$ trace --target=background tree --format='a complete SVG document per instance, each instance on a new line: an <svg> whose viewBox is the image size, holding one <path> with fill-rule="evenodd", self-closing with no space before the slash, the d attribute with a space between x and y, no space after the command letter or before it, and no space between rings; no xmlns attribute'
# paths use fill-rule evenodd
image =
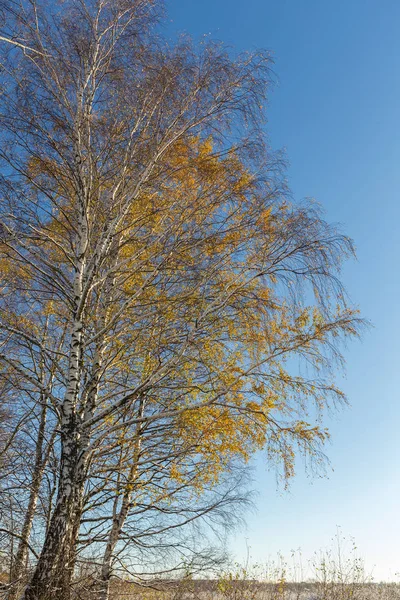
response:
<svg viewBox="0 0 400 600"><path fill-rule="evenodd" d="M56 422L49 417L49 408L42 395L30 386L24 386L25 382L20 382L18 377L13 376L12 371L5 369L0 375L3 385L2 403L7 415L7 424L4 424L3 435L1 482L2 494L1 529L5 542L8 538L9 548L7 554L9 565L9 577L11 586L9 598L17 597L19 588L23 585L26 567L29 562L29 555L37 558L41 546L29 539L35 521L35 537L40 540L47 526L49 506L48 484L51 473L49 462L53 458L54 442L56 435ZM44 377L48 378L51 386L52 373L45 373L43 361L37 365L34 357L31 365L40 380L44 383ZM3 328L7 329L8 325L3 319ZM46 329L44 329L42 339L46 338Z"/></svg>
<svg viewBox="0 0 400 600"><path fill-rule="evenodd" d="M57 427L59 462L56 500L33 576L23 598L69 597L87 488L93 481L100 456L109 456L109 444L130 449L128 477L136 488L137 447L145 430L149 440L163 439L170 480L188 479L197 460L202 484L213 487L226 472L233 456L245 461L258 449L266 447L270 458L281 462L285 479L293 474L296 449L316 458L327 434L318 420L324 406L344 397L331 381L332 357L341 362L337 341L355 334L361 321L347 304L338 276L341 261L353 252L350 240L324 222L314 205L296 206L289 202L280 164L265 144L263 128L270 59L262 52L231 59L221 46L209 42L196 49L186 39L171 48L152 30L160 6L149 0L72 0L50 8L34 1L5 3L3 40L2 181L0 248L6 283L0 299L2 312L1 365L35 394L39 405L46 405ZM44 377L34 367L42 361ZM40 335L46 318L46 339Z"/></svg>

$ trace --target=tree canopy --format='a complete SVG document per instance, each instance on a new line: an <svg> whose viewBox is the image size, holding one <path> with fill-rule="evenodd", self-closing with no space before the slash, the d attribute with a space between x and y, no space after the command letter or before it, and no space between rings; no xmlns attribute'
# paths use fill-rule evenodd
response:
<svg viewBox="0 0 400 600"><path fill-rule="evenodd" d="M2 56L0 265L2 269L0 355L1 383L8 388L13 423L37 414L36 445L40 455L33 470L37 496L52 455L55 483L33 575L22 597L43 599L59 588L67 598L80 547L105 547L102 575L105 596L119 539L139 539L139 533L127 534L140 501L155 510L166 500L178 511L184 489L199 500L198 517L220 504L214 500L201 505L206 493L219 487L236 465L246 463L257 450L266 450L269 460L278 464L286 481L293 475L296 452L318 460L327 432L320 419L326 406L345 399L334 383L334 366L341 363L340 341L357 334L362 322L348 300L339 278L341 262L353 254L352 241L324 220L315 202L294 203L285 182L283 158L270 150L265 133L265 109L270 80L271 57L262 51L232 58L220 43L206 42L197 46L185 38L169 46L155 28L162 6L150 0L71 0L50 6L34 1L7 3L2 37ZM88 534L90 518L101 521L102 536ZM22 545L28 553L29 526Z"/></svg>

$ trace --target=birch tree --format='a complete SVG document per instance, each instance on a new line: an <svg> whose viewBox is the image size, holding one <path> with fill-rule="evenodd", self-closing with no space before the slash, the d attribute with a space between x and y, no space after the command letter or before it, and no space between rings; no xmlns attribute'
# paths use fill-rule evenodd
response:
<svg viewBox="0 0 400 600"><path fill-rule="evenodd" d="M49 461L53 454L57 423L49 414L49 407L43 396L25 382L21 382L10 369L4 369L0 374L2 385L2 404L7 413L7 427L4 427L1 452L3 459L1 474L2 500L1 530L14 539L11 546L15 551L9 551L10 566L9 599L18 597L18 590L24 580L29 557L37 557L36 543L31 543L30 536L35 521L36 534L40 537L46 526L45 510L47 502L43 486L43 479L46 473ZM54 374L44 368L43 356L39 354L39 365L36 361L37 356L32 356L31 367L40 382L51 387ZM6 521L10 510L3 505L8 502L14 504L15 526L7 531ZM11 315L3 314L2 326L5 332L13 327L6 317ZM43 343L46 338L46 318L43 331L39 335ZM34 322L25 317L25 324Z"/></svg>
<svg viewBox="0 0 400 600"><path fill-rule="evenodd" d="M0 299L3 314L0 363L37 395L56 421L60 458L55 505L34 573L23 595L24 599L69 598L84 504L93 466L113 435L125 444L123 433L130 427L134 437L131 479L135 479L135 453L143 426L156 438L165 427L173 431L167 456L179 455L181 445L195 447L203 465L209 461L208 486L215 485L228 467L227 455L236 455L247 461L256 450L266 448L270 459L281 463L285 479L293 475L296 450L315 457L327 435L319 419L325 406L345 398L332 380L335 361L341 362L339 340L356 334L361 321L347 300L338 277L342 260L353 254L351 241L323 220L316 206L292 204L285 186L281 162L269 151L263 131L264 109L269 82L270 58L262 52L231 58L219 44L206 43L197 48L185 39L170 47L153 29L161 7L150 0L70 0L51 7L34 0L4 3L5 23L2 32L1 186L0 249L5 281ZM170 478L184 477L190 463L171 460ZM39 334L45 318L47 323L46 339ZM33 367L42 360L44 378Z"/></svg>
<svg viewBox="0 0 400 600"><path fill-rule="evenodd" d="M186 437L171 422L147 427L141 423L136 426L136 432L129 427L119 432L117 440L108 442L98 458L93 460L89 486L86 492L81 534L78 543L81 561L96 555L96 562L101 563L95 588L98 598L108 598L111 577L122 573L146 584L146 574L152 573L153 577L181 571L183 567L198 571L213 560L215 566L223 554L223 549L210 546L210 537L217 537L239 520L243 507L248 505L250 495L243 492L246 472L237 456L240 452L227 449L217 458L224 461L224 473L216 475L216 461L202 455L202 437L207 437L207 430L199 431L195 439ZM215 480L210 487L210 472Z"/></svg>

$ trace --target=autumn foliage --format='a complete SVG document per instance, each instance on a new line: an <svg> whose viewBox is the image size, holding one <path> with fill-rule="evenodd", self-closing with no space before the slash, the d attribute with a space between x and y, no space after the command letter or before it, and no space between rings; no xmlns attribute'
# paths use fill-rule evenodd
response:
<svg viewBox="0 0 400 600"><path fill-rule="evenodd" d="M327 433L321 421L325 407L345 398L333 382L334 366L341 361L339 341L357 334L361 321L349 302L338 278L342 261L354 253L351 241L323 220L317 204L293 202L285 185L282 160L269 149L263 131L264 106L269 80L269 56L262 53L230 59L221 46L210 43L196 49L186 40L169 49L150 28L158 8L152 1L69 1L50 12L37 2L8 12L3 38L6 92L2 113L0 262L3 278L1 293L1 377L11 391L18 390L20 404L14 414L45 411L42 438L52 441L37 464L41 479L48 472L52 454L55 480L46 522L41 521L36 569L23 598L45 598L51 589L61 589L67 597L79 556L93 548L103 556L99 597L106 597L116 558L129 561L131 544L148 534L137 529L139 508L152 518L152 538L193 521L182 498L198 507L197 518L228 501L233 488L221 500L204 501L208 493L226 484L234 466L245 465L259 449L277 466L286 482L294 473L297 452L318 462ZM183 519L157 526L157 512Z"/></svg>

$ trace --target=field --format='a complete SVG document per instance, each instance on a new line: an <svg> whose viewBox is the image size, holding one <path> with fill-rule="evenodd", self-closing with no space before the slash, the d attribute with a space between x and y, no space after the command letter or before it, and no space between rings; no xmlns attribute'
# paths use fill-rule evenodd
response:
<svg viewBox="0 0 400 600"><path fill-rule="evenodd" d="M292 583L288 582L268 583L249 581L234 582L224 589L218 581L201 581L181 582L161 590L148 589L144 590L134 589L129 584L121 583L114 585L109 600L248 600L400 600L400 585L395 583L391 584L386 583L344 584L321 582ZM95 595L88 594L86 598L95 597Z"/></svg>

